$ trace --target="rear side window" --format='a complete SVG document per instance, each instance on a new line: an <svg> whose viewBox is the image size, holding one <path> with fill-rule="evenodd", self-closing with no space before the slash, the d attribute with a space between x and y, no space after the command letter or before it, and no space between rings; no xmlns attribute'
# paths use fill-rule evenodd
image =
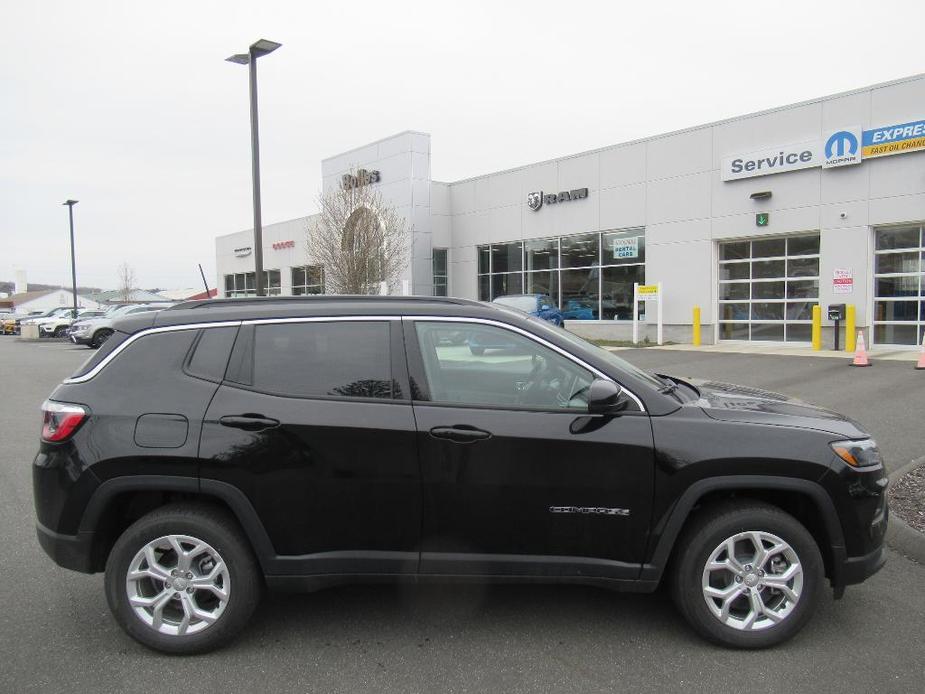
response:
<svg viewBox="0 0 925 694"><path fill-rule="evenodd" d="M190 375L219 383L223 379L231 350L238 330L236 327L208 328L200 331L200 334L186 365L186 372Z"/></svg>
<svg viewBox="0 0 925 694"><path fill-rule="evenodd" d="M97 349L91 355L71 377L74 378L87 374L129 337L129 334L118 331L114 331L112 335Z"/></svg>
<svg viewBox="0 0 925 694"><path fill-rule="evenodd" d="M254 332L253 387L262 391L297 397L330 397L393 398L393 389L388 321L368 322L317 322L257 325Z"/></svg>

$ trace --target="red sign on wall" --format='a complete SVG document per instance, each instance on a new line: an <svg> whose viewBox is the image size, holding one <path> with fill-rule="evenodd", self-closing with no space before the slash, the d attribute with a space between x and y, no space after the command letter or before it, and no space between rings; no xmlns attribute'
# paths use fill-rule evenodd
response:
<svg viewBox="0 0 925 694"><path fill-rule="evenodd" d="M275 242L271 245L274 250L279 250L289 248L294 248L294 240L287 240L289 241Z"/></svg>

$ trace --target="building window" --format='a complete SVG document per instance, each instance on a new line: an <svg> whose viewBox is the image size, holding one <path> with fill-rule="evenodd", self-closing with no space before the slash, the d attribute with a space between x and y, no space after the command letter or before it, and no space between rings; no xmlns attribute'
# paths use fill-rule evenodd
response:
<svg viewBox="0 0 925 694"><path fill-rule="evenodd" d="M448 274L447 249L443 248L435 248L433 251L433 292L434 296L448 296Z"/></svg>
<svg viewBox="0 0 925 694"><path fill-rule="evenodd" d="M320 294L324 294L324 277L323 266L319 265L306 265L308 266L294 267L291 270L292 288L292 295L296 296L301 295Z"/></svg>
<svg viewBox="0 0 925 694"><path fill-rule="evenodd" d="M925 237L925 228L917 225L875 230L874 279L874 344L921 345L925 329Z"/></svg>
<svg viewBox="0 0 925 694"><path fill-rule="evenodd" d="M561 310L566 320L632 320L633 283L645 283L645 229L598 232L478 247L478 288L480 301L489 301L500 296L520 293L548 295Z"/></svg>
<svg viewBox="0 0 925 694"><path fill-rule="evenodd" d="M255 272L248 272L225 275L225 298L232 298L256 296L256 287ZM270 296L281 294L280 270L264 270L264 277L266 281L266 294Z"/></svg>
<svg viewBox="0 0 925 694"><path fill-rule="evenodd" d="M719 339L763 341L809 342L811 338L812 308L819 301L819 261L820 235L816 233L797 236L723 242L719 246Z"/></svg>

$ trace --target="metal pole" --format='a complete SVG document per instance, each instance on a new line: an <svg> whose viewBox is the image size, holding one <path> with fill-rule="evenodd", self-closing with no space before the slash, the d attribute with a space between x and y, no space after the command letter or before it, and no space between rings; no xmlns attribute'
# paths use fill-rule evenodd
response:
<svg viewBox="0 0 925 694"><path fill-rule="evenodd" d="M249 68L250 109L252 156L254 236L256 296L265 296L265 291L263 277L263 259L262 234L259 153L258 119L257 76L256 70L257 56L252 46L249 51L250 55Z"/></svg>
<svg viewBox="0 0 925 694"><path fill-rule="evenodd" d="M75 243L74 232L73 209L73 203L67 203L69 210L70 242L71 256L73 307L72 317L76 319L78 310L77 286L76 279Z"/></svg>

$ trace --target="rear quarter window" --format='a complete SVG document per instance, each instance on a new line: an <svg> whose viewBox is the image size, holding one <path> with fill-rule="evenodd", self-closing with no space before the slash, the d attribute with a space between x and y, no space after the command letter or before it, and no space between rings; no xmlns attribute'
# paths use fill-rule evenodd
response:
<svg viewBox="0 0 925 694"><path fill-rule="evenodd" d="M219 383L224 377L227 364L238 330L238 326L233 327L209 328L201 330L186 364L185 371L192 376Z"/></svg>
<svg viewBox="0 0 925 694"><path fill-rule="evenodd" d="M129 337L129 334L119 331L114 331L112 335L97 349L93 351L87 360L81 365L77 371L72 374L71 378L79 377L88 373L101 362Z"/></svg>

